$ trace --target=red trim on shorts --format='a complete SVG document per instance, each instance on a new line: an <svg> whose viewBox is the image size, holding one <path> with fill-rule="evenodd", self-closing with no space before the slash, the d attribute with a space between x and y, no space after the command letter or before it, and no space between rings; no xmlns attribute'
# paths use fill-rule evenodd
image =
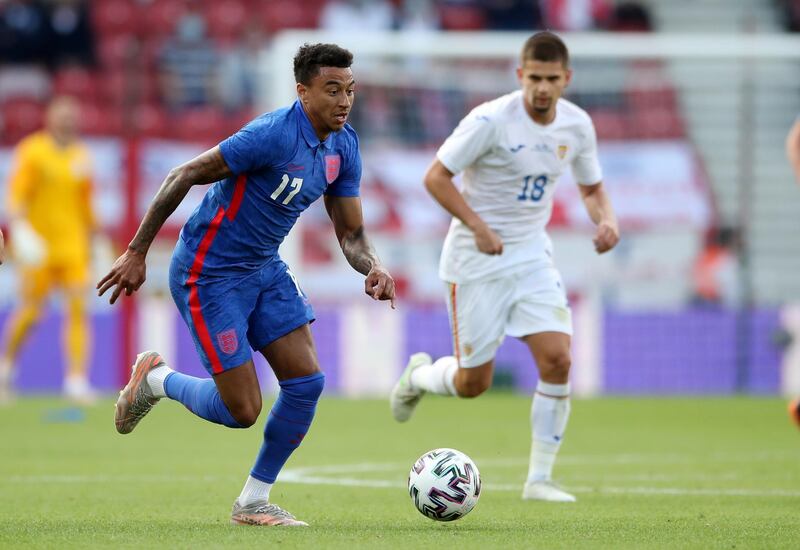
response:
<svg viewBox="0 0 800 550"><path fill-rule="evenodd" d="M240 174L236 181L233 196L225 215L230 221L234 221L237 214L243 198L247 180L247 174Z"/></svg>
<svg viewBox="0 0 800 550"><path fill-rule="evenodd" d="M456 291L457 284L453 283L450 283L450 296L452 312L452 328L455 356L458 364L460 367L460 344L458 330L457 310Z"/></svg>
<svg viewBox="0 0 800 550"><path fill-rule="evenodd" d="M203 316L196 282L202 270L205 257L212 243L225 215L225 209L220 207L202 239L195 256L186 284L189 288L189 304L191 315L200 343L210 362L214 374L220 373L224 370L213 344L207 325Z"/></svg>

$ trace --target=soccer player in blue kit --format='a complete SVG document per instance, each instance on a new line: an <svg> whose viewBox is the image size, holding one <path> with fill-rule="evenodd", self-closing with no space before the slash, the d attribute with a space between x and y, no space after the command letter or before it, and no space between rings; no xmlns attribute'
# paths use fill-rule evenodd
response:
<svg viewBox="0 0 800 550"><path fill-rule="evenodd" d="M215 182L183 227L170 264L170 291L191 332L200 357L212 378L196 378L173 371L156 351L140 353L116 405L115 422L118 433L129 434L158 401L165 397L182 402L190 412L211 422L234 428L247 428L255 423L263 405L250 348L262 352L279 381L280 391L265 426L263 444L243 489L233 506L231 523L254 525L308 525L268 500L270 490L285 462L307 434L324 384L309 326L315 315L292 272L278 256L278 247L302 212L322 195L344 255L353 268L366 276L365 292L375 300L389 300L394 308L395 284L365 236L359 192L361 163L357 133L346 123L355 95L351 52L332 44L305 44L293 58L298 98L292 106L261 115L222 143L185 164L171 170L154 199L128 248L97 286L100 295L113 288L109 302L114 303L123 291L130 296L145 280L145 256L158 231L192 186Z"/></svg>

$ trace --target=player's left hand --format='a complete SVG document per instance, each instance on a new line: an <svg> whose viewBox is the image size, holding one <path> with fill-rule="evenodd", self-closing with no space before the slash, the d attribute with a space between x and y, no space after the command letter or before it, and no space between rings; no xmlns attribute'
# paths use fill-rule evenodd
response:
<svg viewBox="0 0 800 550"><path fill-rule="evenodd" d="M598 224L595 237L594 236L593 242L597 253L602 254L614 248L619 241L619 231L617 225L613 222L603 221Z"/></svg>
<svg viewBox="0 0 800 550"><path fill-rule="evenodd" d="M383 267L378 265L373 267L367 275L365 283L365 292L375 300L390 300L392 309L395 309L395 284L393 279L387 270Z"/></svg>

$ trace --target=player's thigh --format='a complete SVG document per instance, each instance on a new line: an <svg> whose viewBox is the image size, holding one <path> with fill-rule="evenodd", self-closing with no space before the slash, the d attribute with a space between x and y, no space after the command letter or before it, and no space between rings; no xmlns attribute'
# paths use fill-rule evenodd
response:
<svg viewBox="0 0 800 550"><path fill-rule="evenodd" d="M260 413L262 405L262 397L258 379L253 361L250 359L244 363L234 368L225 369L220 373L212 376L222 399L232 416L242 425L249 426L255 423Z"/></svg>
<svg viewBox="0 0 800 550"><path fill-rule="evenodd" d="M506 324L511 304L512 295L503 279L466 283L462 284L446 283L448 311L453 342L453 348L460 367L467 368L477 367L492 361L497 349L504 339Z"/></svg>
<svg viewBox="0 0 800 550"><path fill-rule="evenodd" d="M57 283L57 274L52 266L46 265L34 267L23 267L20 271L20 297L23 306L38 307L47 296L55 287Z"/></svg>
<svg viewBox="0 0 800 550"><path fill-rule="evenodd" d="M316 350L309 325L306 324L298 328L266 345L260 350L272 368L278 380L282 381L314 374L320 371Z"/></svg>
<svg viewBox="0 0 800 550"><path fill-rule="evenodd" d="M529 348L536 362L542 380L557 383L565 382L570 365L570 347L572 331L571 313L566 294L560 275L555 267L549 266L521 276L517 285L517 294L508 322L508 334L522 339Z"/></svg>
<svg viewBox="0 0 800 550"><path fill-rule="evenodd" d="M257 301L259 288L257 273L239 277L208 277L191 273L190 269L173 258L170 268L170 291L182 317L187 324L202 363L210 374L217 375L249 363L253 359L247 337L249 317Z"/></svg>
<svg viewBox="0 0 800 550"><path fill-rule="evenodd" d="M260 350L269 363L279 380L309 375L319 371L319 367L315 348L309 325L314 319L313 309L295 277L283 262L277 262L263 270L263 284L258 299L249 319L248 339L253 349Z"/></svg>
<svg viewBox="0 0 800 550"><path fill-rule="evenodd" d="M572 319L566 293L559 273L555 267L550 266L520 275L514 280L514 296L507 323L507 335L522 338L528 335L546 332L560 332L568 335L572 335Z"/></svg>
<svg viewBox="0 0 800 550"><path fill-rule="evenodd" d="M71 307L80 310L85 309L86 294L88 289L89 281L89 274L87 262L77 263L62 265L57 270L57 283L60 287Z"/></svg>

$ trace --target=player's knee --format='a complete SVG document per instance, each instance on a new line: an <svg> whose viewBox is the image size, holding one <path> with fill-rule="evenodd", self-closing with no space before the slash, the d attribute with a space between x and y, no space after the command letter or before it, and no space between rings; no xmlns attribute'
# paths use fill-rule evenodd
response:
<svg viewBox="0 0 800 550"><path fill-rule="evenodd" d="M567 351L560 351L545 355L539 367L541 377L546 380L559 379L564 379L568 376L571 365L571 354Z"/></svg>
<svg viewBox="0 0 800 550"><path fill-rule="evenodd" d="M473 398L477 397L489 389L491 385L491 380L475 379L477 380L470 380L462 381L455 386L459 397L466 398Z"/></svg>
<svg viewBox="0 0 800 550"><path fill-rule="evenodd" d="M316 407L316 404L324 388L325 377L322 372L317 372L311 375L285 380L280 383L281 388L282 398L297 408L304 409L312 409Z"/></svg>
<svg viewBox="0 0 800 550"><path fill-rule="evenodd" d="M261 411L261 404L260 400L258 402L252 401L244 401L237 403L232 407L229 407L231 415L243 428L247 428L253 426L257 421Z"/></svg>

